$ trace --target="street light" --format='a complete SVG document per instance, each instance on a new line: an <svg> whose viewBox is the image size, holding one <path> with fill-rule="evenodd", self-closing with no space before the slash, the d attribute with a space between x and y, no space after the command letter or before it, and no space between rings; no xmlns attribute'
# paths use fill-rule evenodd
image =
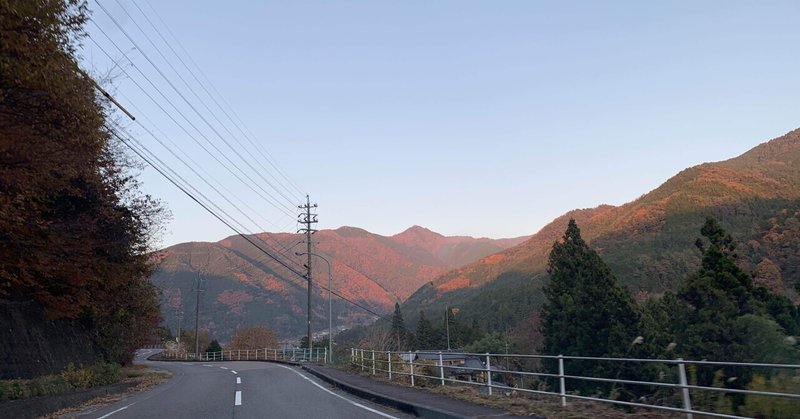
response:
<svg viewBox="0 0 800 419"><path fill-rule="evenodd" d="M331 277L332 273L331 266L330 262L324 257L315 253L295 252L296 256L301 256L309 254L317 257L325 261L328 267L328 283L329 305L329 342L328 359L329 363L332 363L333 352L332 347L332 317L331 294ZM311 343L309 340L309 347L311 347Z"/></svg>

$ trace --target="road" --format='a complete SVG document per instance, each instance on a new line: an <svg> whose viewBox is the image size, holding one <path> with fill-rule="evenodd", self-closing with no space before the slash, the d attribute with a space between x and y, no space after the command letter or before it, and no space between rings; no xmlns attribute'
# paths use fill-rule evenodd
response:
<svg viewBox="0 0 800 419"><path fill-rule="evenodd" d="M139 350L136 362L169 371L174 375L170 381L149 391L136 394L112 404L87 410L77 415L78 418L108 419L141 418L304 418L405 418L409 416L382 406L371 403L334 389L297 367L273 363L252 361L204 363L146 361L146 357L152 355L156 350Z"/></svg>

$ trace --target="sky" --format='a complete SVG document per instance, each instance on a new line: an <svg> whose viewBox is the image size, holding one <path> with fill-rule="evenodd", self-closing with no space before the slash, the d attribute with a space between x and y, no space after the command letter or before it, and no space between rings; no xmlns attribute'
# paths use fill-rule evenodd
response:
<svg viewBox="0 0 800 419"><path fill-rule="evenodd" d="M800 3L793 1L550 2L540 1L211 1L91 0L92 19L81 53L84 65L137 119L137 124L118 117L127 132L208 199L207 205L230 216L245 232L297 230L296 209L308 195L317 208L320 229L355 226L383 235L394 235L415 224L446 235L500 238L532 234L570 209L623 204L649 192L686 167L733 157L800 126ZM217 241L234 233L149 166L140 175L144 191L163 201L172 213L159 246L191 241ZM170 151L197 164L184 165Z"/></svg>

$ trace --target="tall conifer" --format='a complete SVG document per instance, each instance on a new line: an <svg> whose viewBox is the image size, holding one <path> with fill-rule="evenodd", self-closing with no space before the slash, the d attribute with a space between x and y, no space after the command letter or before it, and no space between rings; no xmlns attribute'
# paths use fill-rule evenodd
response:
<svg viewBox="0 0 800 419"><path fill-rule="evenodd" d="M609 268L595 251L591 249L581 237L580 230L574 220L570 220L562 240L554 244L548 262L550 281L543 289L548 301L541 311L541 326L544 337L543 353L550 355L562 355L608 357L622 357L630 355L635 346L639 330L640 316L635 303L626 290L619 285ZM620 373L607 364L582 361L570 361L570 370L584 375L608 377ZM584 390L599 389L600 384L588 383L575 383Z"/></svg>

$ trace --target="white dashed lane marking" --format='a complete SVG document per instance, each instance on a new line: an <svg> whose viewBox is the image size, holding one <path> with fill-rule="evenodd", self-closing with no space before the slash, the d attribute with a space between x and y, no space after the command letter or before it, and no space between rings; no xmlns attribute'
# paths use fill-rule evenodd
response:
<svg viewBox="0 0 800 419"><path fill-rule="evenodd" d="M137 402L135 402L113 411L109 413L98 418L99 419L104 419L114 414L124 410Z"/></svg>
<svg viewBox="0 0 800 419"><path fill-rule="evenodd" d="M242 404L242 398L241 391L236 391L235 396L235 406L238 406Z"/></svg>
<svg viewBox="0 0 800 419"><path fill-rule="evenodd" d="M242 378L238 377L236 379L236 384L241 384L241 379Z"/></svg>

